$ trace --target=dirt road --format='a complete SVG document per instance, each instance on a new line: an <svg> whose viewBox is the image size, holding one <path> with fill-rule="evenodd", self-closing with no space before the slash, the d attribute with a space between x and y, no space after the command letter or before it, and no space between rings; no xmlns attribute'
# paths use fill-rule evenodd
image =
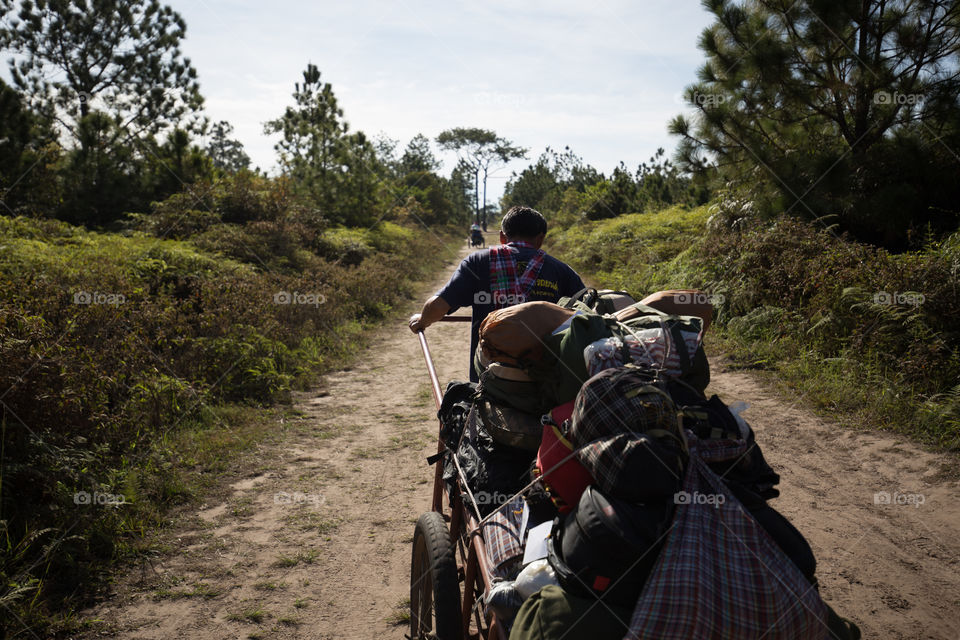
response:
<svg viewBox="0 0 960 640"><path fill-rule="evenodd" d="M356 367L329 376L322 387L297 398L298 417L282 425L283 437L258 453L256 466L235 481L224 501L207 505L170 537L168 555L120 579L111 598L86 615L98 621L89 636L153 639L312 638L403 639L414 520L428 507L433 475L424 458L435 449L434 409L417 341L403 326L382 330ZM726 401L745 400L752 405L746 414L770 463L782 475L782 497L773 502L808 538L817 556L823 595L840 613L857 621L867 639L960 639L960 489L956 459L927 453L909 442L883 434L844 432L759 385L752 377L716 361L711 389ZM466 377L468 324L440 324L427 330L441 380ZM434 291L455 266L453 262L424 292Z"/></svg>

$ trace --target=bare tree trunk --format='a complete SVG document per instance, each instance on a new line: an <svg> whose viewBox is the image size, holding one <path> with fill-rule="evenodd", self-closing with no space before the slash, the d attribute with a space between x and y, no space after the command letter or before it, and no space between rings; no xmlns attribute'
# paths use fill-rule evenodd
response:
<svg viewBox="0 0 960 640"><path fill-rule="evenodd" d="M483 191L483 204L481 208L483 218L483 222L484 230L486 227L486 199L487 177L487 170L488 169L484 168Z"/></svg>
<svg viewBox="0 0 960 640"><path fill-rule="evenodd" d="M479 196L480 198L479 189L479 167L475 172L475 216L476 224L480 224L480 209Z"/></svg>

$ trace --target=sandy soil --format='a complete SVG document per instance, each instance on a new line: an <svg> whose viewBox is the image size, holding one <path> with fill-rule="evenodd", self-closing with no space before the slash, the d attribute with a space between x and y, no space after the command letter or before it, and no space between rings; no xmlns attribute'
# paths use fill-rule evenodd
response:
<svg viewBox="0 0 960 640"><path fill-rule="evenodd" d="M141 639L312 638L402 639L405 635L411 539L416 518L429 507L433 473L424 460L436 447L434 408L417 339L403 326L381 330L358 366L329 376L321 387L296 399L301 417L285 429L283 438L259 452L257 468L238 476L225 499L205 506L169 538L169 553L119 579L111 597L85 616L96 622L87 637L110 636ZM769 462L782 475L782 497L772 503L808 537L818 559L822 593L839 613L856 621L869 639L960 639L960 508L956 458L928 453L906 440L885 434L845 432L758 384L748 373L733 370L721 360L715 363L712 390L727 401L744 400L752 405L746 413ZM438 324L426 332L442 381L464 378L467 370L468 324ZM448 277L455 262L424 290L424 297ZM890 495L890 504L876 504L883 491Z"/></svg>
<svg viewBox="0 0 960 640"><path fill-rule="evenodd" d="M728 403L742 399L751 405L744 415L754 428L767 461L781 476L781 497L770 502L808 538L817 559L821 594L840 614L855 621L868 639L960 639L960 497L957 458L929 453L905 439L884 433L846 431L798 406L801 400L781 397L760 386L749 374L729 370L721 361L709 388Z"/></svg>

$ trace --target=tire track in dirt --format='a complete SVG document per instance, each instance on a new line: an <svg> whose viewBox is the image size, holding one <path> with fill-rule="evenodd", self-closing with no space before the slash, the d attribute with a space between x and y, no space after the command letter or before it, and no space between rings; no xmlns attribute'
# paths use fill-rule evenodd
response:
<svg viewBox="0 0 960 640"><path fill-rule="evenodd" d="M263 446L258 467L232 485L232 497L202 509L169 544L174 551L148 568L119 579L114 596L88 614L103 621L92 634L144 639L205 638L403 638L409 582L410 549L415 519L429 507L433 475L424 458L436 449L436 423L426 373L415 337L399 322L378 332L355 367L327 376L322 387L296 397L300 418L287 423L277 444ZM960 639L960 516L956 457L928 453L906 440L886 434L844 431L763 387L751 375L733 370L718 358L710 390L729 402L743 399L752 405L746 414L770 463L782 475L781 497L771 502L807 537L816 554L822 593L840 614L855 620L869 639ZM442 382L466 377L468 324L437 324L426 332ZM875 504L874 495L881 492L923 496L923 505ZM448 278L457 263L453 261L422 293L424 298ZM405 310L414 313L420 299Z"/></svg>

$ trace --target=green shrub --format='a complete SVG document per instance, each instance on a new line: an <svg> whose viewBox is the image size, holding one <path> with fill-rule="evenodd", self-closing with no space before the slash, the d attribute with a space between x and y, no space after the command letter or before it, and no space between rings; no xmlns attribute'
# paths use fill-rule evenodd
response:
<svg viewBox="0 0 960 640"><path fill-rule="evenodd" d="M674 208L651 214L633 214L593 223L579 223L555 235L553 249L601 286L622 288L639 297L663 288L699 287L714 296L718 333L737 358L773 370L809 395L818 404L851 423L896 429L944 447L960 447L960 418L957 414L960 373L960 330L954 316L960 304L960 233L918 251L896 254L841 237L820 226L787 218L751 226L722 224L722 217L709 222L712 207L689 210Z"/></svg>
<svg viewBox="0 0 960 640"><path fill-rule="evenodd" d="M250 175L216 187L197 201L182 194L157 205L150 216L134 216L123 234L91 232L56 221L0 217L0 388L5 389L0 409L3 455L0 464L0 601L41 633L53 615L81 605L113 561L130 552L145 529L162 524L165 509L195 499L203 475L185 473L197 464L220 470L224 458L218 450L207 455L193 445L202 431L215 442L230 405L265 406L288 400L291 388L303 388L355 350L364 324L385 316L395 303L410 292L410 282L436 267L444 252L431 250L432 240L391 222L365 230L325 229L322 222L287 199L282 184ZM75 500L80 493L125 497L127 505L91 507ZM223 448L250 445L232 434Z"/></svg>
<svg viewBox="0 0 960 640"><path fill-rule="evenodd" d="M748 339L760 339L764 338L771 339L782 331L785 312L781 307L762 306L754 309L744 315L732 318L727 325L730 332Z"/></svg>
<svg viewBox="0 0 960 640"><path fill-rule="evenodd" d="M577 270L594 275L604 286L631 290L638 293L667 288L674 282L678 285L688 276L684 273L669 275L669 264L690 248L701 235L709 212L706 206L693 209L674 207L653 213L629 214L593 223L581 222L559 232L548 233L549 247L560 254Z"/></svg>

